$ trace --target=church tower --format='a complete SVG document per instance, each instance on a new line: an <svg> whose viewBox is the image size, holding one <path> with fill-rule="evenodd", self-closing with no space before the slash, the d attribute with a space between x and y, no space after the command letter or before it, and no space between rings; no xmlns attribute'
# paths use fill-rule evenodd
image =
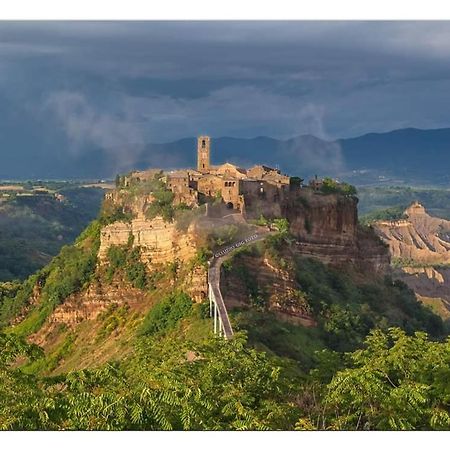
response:
<svg viewBox="0 0 450 450"><path fill-rule="evenodd" d="M210 136L199 136L198 138L197 157L198 161L197 168L198 171L204 173L209 172L210 168Z"/></svg>

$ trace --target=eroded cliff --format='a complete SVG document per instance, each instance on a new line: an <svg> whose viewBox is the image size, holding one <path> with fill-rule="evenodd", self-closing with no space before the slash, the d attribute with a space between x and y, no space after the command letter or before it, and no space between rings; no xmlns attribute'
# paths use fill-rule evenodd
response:
<svg viewBox="0 0 450 450"><path fill-rule="evenodd" d="M352 265L361 270L381 274L389 271L390 257L385 245L370 229L363 228L358 225L357 197L335 194L324 195L312 190L302 190L292 196L286 208L286 216L290 223L290 230L296 238L296 252L305 256L316 257L325 263L337 266Z"/></svg>
<svg viewBox="0 0 450 450"><path fill-rule="evenodd" d="M450 221L430 216L422 205L416 202L405 210L404 219L393 221L379 221L373 224L373 228L379 237L388 245L395 267L394 276L407 284L416 294L419 300L427 304L444 318L450 317L450 270L447 266L450 262Z"/></svg>
<svg viewBox="0 0 450 450"><path fill-rule="evenodd" d="M142 260L148 265L163 264L177 260L185 262L191 259L195 254L197 250L195 227L193 226L184 231L178 230L175 223L165 221L161 216L150 220L146 219L134 219L129 222L116 222L102 228L100 238L100 247L98 255L100 262L106 262L108 249L113 245L126 245L129 241L133 247L139 247Z"/></svg>
<svg viewBox="0 0 450 450"><path fill-rule="evenodd" d="M389 245L390 251L393 258L398 258L407 264L409 260L416 263L431 264L450 263L450 221L430 216L422 205L415 203L405 210L405 219L396 221L379 221L374 224L374 228L379 236Z"/></svg>

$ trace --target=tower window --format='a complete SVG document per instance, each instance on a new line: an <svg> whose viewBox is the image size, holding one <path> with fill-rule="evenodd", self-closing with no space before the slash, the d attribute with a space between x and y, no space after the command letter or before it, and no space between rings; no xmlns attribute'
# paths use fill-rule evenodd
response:
<svg viewBox="0 0 450 450"><path fill-rule="evenodd" d="M202 140L202 148L205 148L206 146L206 141L204 140Z"/></svg>

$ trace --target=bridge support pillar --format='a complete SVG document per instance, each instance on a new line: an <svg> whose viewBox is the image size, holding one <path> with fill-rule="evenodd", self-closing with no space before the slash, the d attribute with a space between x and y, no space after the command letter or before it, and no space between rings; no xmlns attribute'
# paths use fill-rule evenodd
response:
<svg viewBox="0 0 450 450"><path fill-rule="evenodd" d="M214 334L217 334L217 306L215 302L214 303Z"/></svg>
<svg viewBox="0 0 450 450"><path fill-rule="evenodd" d="M209 290L208 294L209 300L209 316L212 317L213 315L213 304L212 293L212 289L210 285L209 286Z"/></svg>

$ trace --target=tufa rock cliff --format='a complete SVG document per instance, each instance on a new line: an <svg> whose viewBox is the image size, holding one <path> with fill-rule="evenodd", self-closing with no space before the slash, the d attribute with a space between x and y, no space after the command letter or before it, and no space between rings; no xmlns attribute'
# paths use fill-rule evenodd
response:
<svg viewBox="0 0 450 450"><path fill-rule="evenodd" d="M176 223L164 221L160 216L150 220L142 219L134 219L129 222L116 222L102 228L101 232L99 253L98 254L100 262L105 263L108 249L113 245L126 245L131 241L133 247L139 247L141 251L141 257L142 261L149 265L162 264L177 260L185 262L194 257L197 249L194 226L190 227L185 233L176 228Z"/></svg>
<svg viewBox="0 0 450 450"><path fill-rule="evenodd" d="M373 224L373 228L377 234L388 246L395 265L394 276L404 282L415 292L418 299L427 304L445 319L450 317L450 270L447 266L450 262L450 221L430 216L421 204L415 202L404 211L405 218L397 221L379 221Z"/></svg>
<svg viewBox="0 0 450 450"><path fill-rule="evenodd" d="M381 239L389 245L390 252L393 258L399 258L406 261L410 260L416 263L433 264L450 263L450 221L430 216L426 212L425 208L417 202L405 210L405 219L396 221L379 221L374 224L374 229Z"/></svg>
<svg viewBox="0 0 450 450"><path fill-rule="evenodd" d="M363 228L358 225L357 198L353 196L347 196L336 194L325 195L311 190L301 190L291 197L289 202L286 206L285 213L290 223L290 231L296 238L296 253L306 256L316 257L326 264L331 264L336 266L353 265L359 270L380 274L389 272L390 260L389 253L383 243L372 230Z"/></svg>

